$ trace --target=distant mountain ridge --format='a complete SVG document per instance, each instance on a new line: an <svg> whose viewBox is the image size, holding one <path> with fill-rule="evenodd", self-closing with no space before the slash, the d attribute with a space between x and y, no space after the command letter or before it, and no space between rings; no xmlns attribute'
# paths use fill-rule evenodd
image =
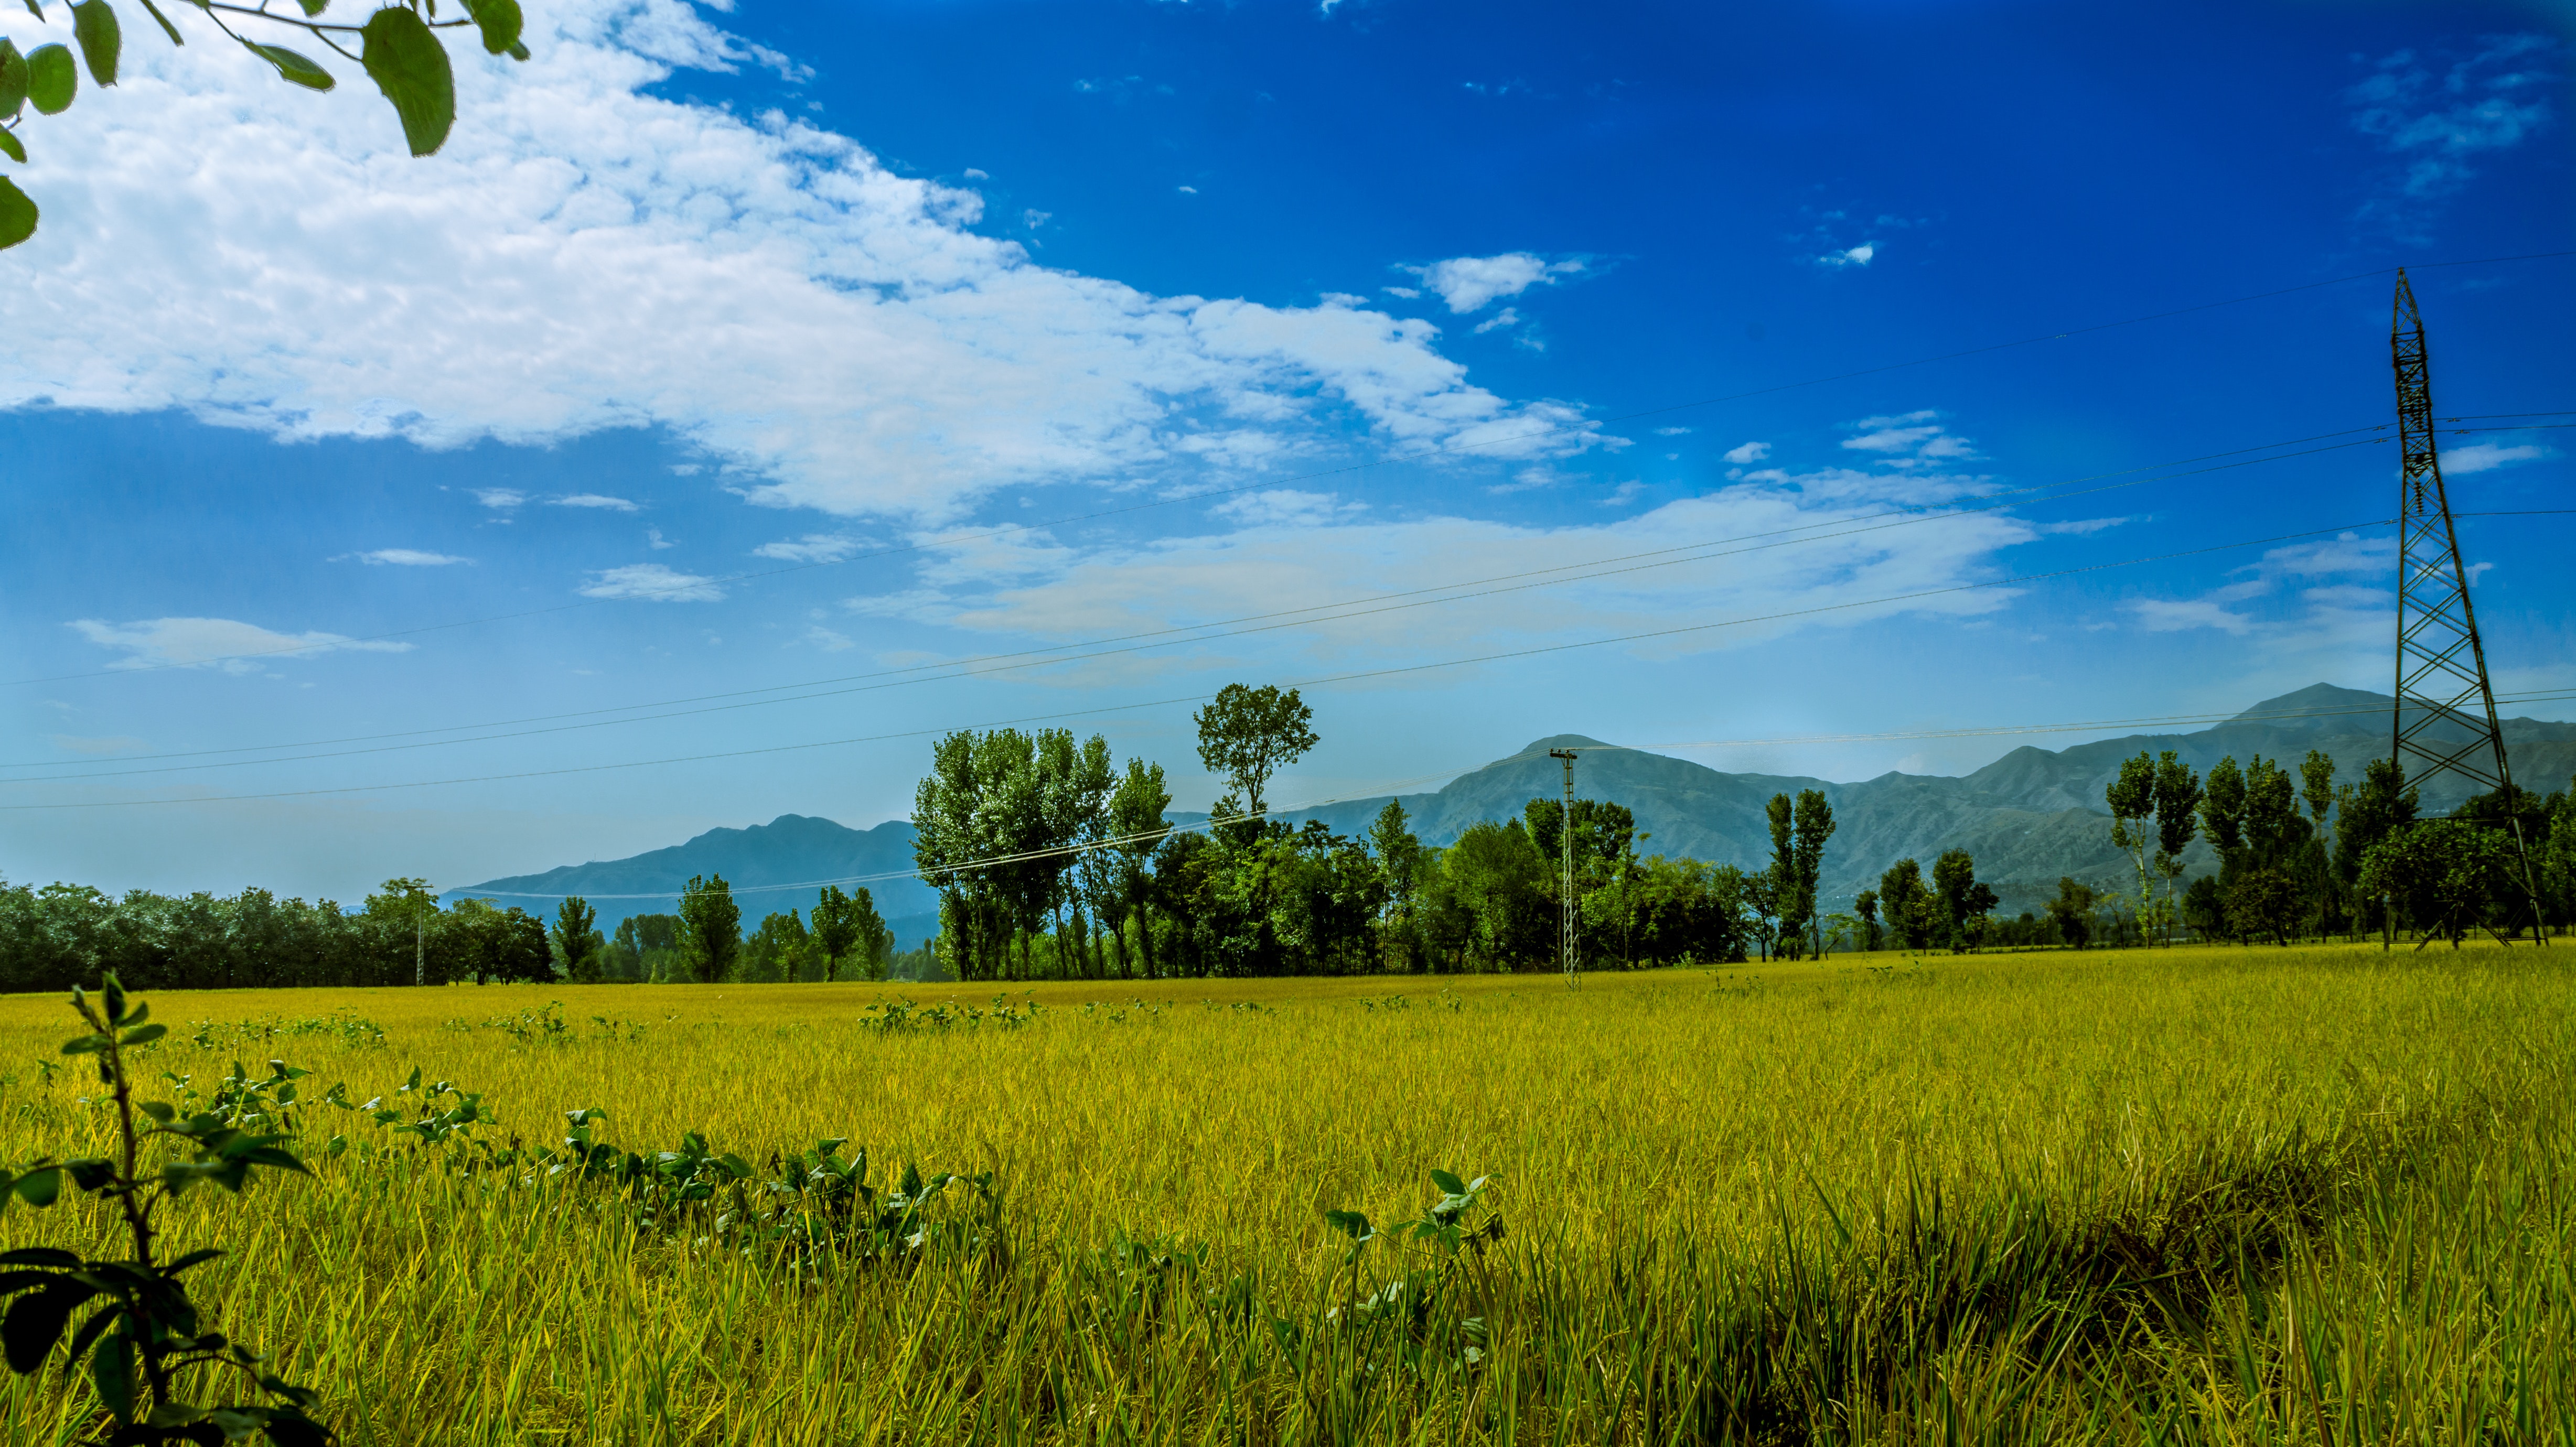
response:
<svg viewBox="0 0 2576 1447"><path fill-rule="evenodd" d="M2061 875L2117 883L2128 862L2109 842L2103 791L2125 758L2169 748L2202 773L2224 756L2278 758L2294 766L2313 747L2336 759L2339 780L2356 781L2366 760L2386 756L2390 696L2320 684L2255 705L2226 722L2192 732L2131 735L2053 751L2026 745L1963 777L1887 774L1857 783L1719 771L1686 760L1615 747L1577 734L1542 738L1515 755L1461 775L1436 792L1398 796L1424 842L1444 846L1475 821L1516 818L1529 799L1561 794L1563 777L1546 750L1579 746L1578 793L1627 804L1647 835L1641 850L1758 868L1769 855L1764 805L1773 794L1820 788L1834 805L1838 828L1828 848L1822 892L1840 907L1900 857L1930 860L1949 847L1968 848L2011 911L2035 908ZM913 828L899 819L860 832L821 818L785 814L767 825L711 830L685 843L616 861L565 867L450 891L448 899L509 891L542 898L501 899L544 912L560 894L583 893L599 910L606 930L631 913L668 912L689 876L721 872L741 895L746 928L770 911L810 907L815 890L766 890L770 886L909 871ZM2541 793L2563 787L2576 770L2576 724L2512 718L2503 727L2517 783ZM936 894L919 880L904 876L868 885L907 948L936 931ZM1319 818L1339 834L1364 832L1389 795L1282 814L1293 823ZM2471 792L2457 779L2443 779L2424 791L2427 809L2447 811ZM2185 855L2196 869L2215 867L2205 843ZM1205 818L1174 812L1175 823Z"/></svg>

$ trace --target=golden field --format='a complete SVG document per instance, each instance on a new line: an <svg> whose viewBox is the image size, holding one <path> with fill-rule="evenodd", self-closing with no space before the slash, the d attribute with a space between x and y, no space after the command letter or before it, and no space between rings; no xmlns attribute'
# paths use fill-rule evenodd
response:
<svg viewBox="0 0 2576 1447"><path fill-rule="evenodd" d="M649 1154L693 1130L755 1162L835 1136L869 1150L881 1186L902 1170L993 1172L1001 1201L979 1247L836 1270L641 1229L609 1192L519 1169L467 1170L330 1107L308 1108L301 1142L315 1175L186 1197L166 1219L171 1247L227 1246L196 1284L213 1320L279 1355L349 1443L2112 1441L2116 1442L2576 1442L2576 950L2381 952L2374 946L1902 957L1562 978L1540 975L1031 985L1036 1023L871 1029L866 1008L884 999L989 1006L998 985L572 986L160 995L149 1001L171 1031L136 1072L212 1077L274 1056L312 1071L302 1095L392 1096L414 1068L484 1096L492 1145L556 1141L567 1109L605 1107L609 1140ZM77 1026L59 998L0 999L0 1160L103 1151L94 1073L54 1052ZM1445 1276L1435 1249L1377 1240L1356 1261L1322 1212L1355 1208L1384 1226L1432 1204L1431 1169L1490 1175L1507 1235ZM95 1417L86 1387L55 1371L0 1380L0 1425L10 1443L78 1441ZM0 1245L115 1246L94 1206L0 1213ZM1429 1293L1390 1316L1356 1305L1409 1268ZM557 1001L563 1032L524 1023Z"/></svg>

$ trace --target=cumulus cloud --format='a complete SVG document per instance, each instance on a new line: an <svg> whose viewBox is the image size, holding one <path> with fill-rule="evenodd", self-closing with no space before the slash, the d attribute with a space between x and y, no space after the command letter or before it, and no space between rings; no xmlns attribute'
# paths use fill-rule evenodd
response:
<svg viewBox="0 0 2576 1447"><path fill-rule="evenodd" d="M427 551L401 548L386 548L350 555L370 565L419 566L445 566L472 563L470 558Z"/></svg>
<svg viewBox="0 0 2576 1447"><path fill-rule="evenodd" d="M1486 257L1459 257L1424 265L1399 268L1418 276L1427 290L1439 296L1453 314L1471 314L1497 300L1518 296L1534 285L1554 285L1559 277L1584 273L1587 264L1578 259L1550 261L1525 251Z"/></svg>
<svg viewBox="0 0 2576 1447"><path fill-rule="evenodd" d="M726 596L724 587L709 577L678 572L662 564L635 564L594 572L592 581L579 590L583 596L601 599L622 599L672 603L718 601Z"/></svg>
<svg viewBox="0 0 2576 1447"><path fill-rule="evenodd" d="M1179 444L1199 432L1253 427L1296 443L1352 428L1409 449L1515 436L1514 456L1559 455L1591 444L1575 408L1499 398L1436 349L1437 329L1343 303L1296 306L1146 293L1117 282L1035 264L1022 244L985 233L979 194L896 174L855 141L775 111L746 115L652 93L677 72L771 64L680 0L560 0L532 11L525 66L457 49L460 122L437 157L408 158L393 114L370 95L319 97L286 85L239 47L134 45L119 88L46 121L38 159L19 179L46 207L44 229L12 258L47 284L0 291L0 407L172 409L286 438L401 436L427 446L549 442L608 427L656 426L726 468L753 502L937 521L992 489L1229 467L1244 453L1192 454ZM1441 263L1446 297L1465 310L1581 267L1529 258ZM0 30L30 44L41 27L11 6ZM494 487L477 497L503 513L531 499Z"/></svg>
<svg viewBox="0 0 2576 1447"><path fill-rule="evenodd" d="M1863 243L1858 245L1827 252L1815 258L1817 264L1834 269L1868 266L1876 255L1877 247L1875 243Z"/></svg>
<svg viewBox="0 0 2576 1447"><path fill-rule="evenodd" d="M122 653L110 668L139 668L169 666L212 667L234 675L261 672L276 660L350 650L387 653L410 651L409 643L378 640L358 640L326 632L283 634L246 622L221 618L166 617L121 623L90 619L72 621L68 626L93 643Z"/></svg>
<svg viewBox="0 0 2576 1447"><path fill-rule="evenodd" d="M1766 459L1771 453L1771 444L1761 441L1751 441L1730 449L1722 454L1723 459L1730 464L1737 466L1747 466Z"/></svg>

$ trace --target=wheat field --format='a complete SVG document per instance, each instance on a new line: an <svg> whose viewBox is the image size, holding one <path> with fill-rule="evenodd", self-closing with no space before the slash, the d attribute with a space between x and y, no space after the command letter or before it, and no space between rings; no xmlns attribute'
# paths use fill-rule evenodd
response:
<svg viewBox="0 0 2576 1447"><path fill-rule="evenodd" d="M2384 955L2373 946L1902 958L1618 975L1047 984L994 1006L991 986L508 987L158 996L170 1034L135 1065L163 1093L276 1057L305 1070L300 1142L314 1173L184 1198L166 1218L170 1246L224 1245L196 1289L224 1330L276 1352L348 1443L1509 1442L2576 1442L2575 955L2492 948ZM616 1146L650 1155L692 1131L756 1164L843 1137L887 1184L904 1168L992 1174L994 1196L944 1249L843 1264L736 1246L719 1228L646 1228L614 1194L493 1158L563 1137L565 1111L597 1107ZM96 1077L54 1053L75 1022L57 998L0 999L0 1159L103 1151ZM1457 1251L1382 1237L1359 1247L1324 1212L1416 1219L1437 1199L1432 1170L1484 1177L1504 1234ZM481 1095L492 1119L442 1147L411 1144L317 1098L392 1099L414 1070ZM8 1442L74 1442L97 1420L87 1386L53 1368L0 1382ZM115 1247L109 1221L87 1202L0 1214L0 1244ZM932 1005L987 1018L921 1025ZM876 1024L906 996L914 1024Z"/></svg>

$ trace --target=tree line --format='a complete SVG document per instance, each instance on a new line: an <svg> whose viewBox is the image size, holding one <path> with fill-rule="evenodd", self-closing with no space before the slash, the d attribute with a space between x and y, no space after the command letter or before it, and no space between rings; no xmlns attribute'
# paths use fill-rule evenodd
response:
<svg viewBox="0 0 2576 1447"><path fill-rule="evenodd" d="M2483 929L2509 935L2530 922L2502 824L2517 819L2532 847L2545 924L2576 922L2576 793L2491 792L2433 819L2396 762L2371 760L2358 782L2339 782L2332 758L2222 760L2201 777L2171 751L2129 759L2106 788L2112 840L2132 866L2122 884L2064 878L2042 910L2006 920L1967 850L1898 861L1844 910L1828 910L1818 885L1836 820L1822 790L1775 795L1766 808L1771 860L1755 869L1651 853L1627 806L1600 799L1530 799L1518 818L1473 823L1445 848L1424 845L1396 799L1357 838L1272 818L1265 793L1274 775L1320 742L1298 691L1231 685L1196 715L1199 760L1226 786L1204 828L1175 828L1161 764L1113 758L1105 739L1064 730L957 732L939 740L915 797L916 867L939 892L941 931L927 946L902 954L867 889L824 886L808 909L769 913L749 931L727 880L693 877L672 913L636 914L606 933L586 899L562 899L550 920L482 899L443 908L422 879L392 879L354 910L247 889L230 898L0 885L0 991L63 989L110 969L139 989L434 985L490 981L657 982L1085 979L1503 971L1552 968L1558 955L1570 851L1578 954L1588 969L1816 957L1833 950L1939 950L2380 935L2459 939ZM2220 867L2188 879L2182 856L2206 840Z"/></svg>

